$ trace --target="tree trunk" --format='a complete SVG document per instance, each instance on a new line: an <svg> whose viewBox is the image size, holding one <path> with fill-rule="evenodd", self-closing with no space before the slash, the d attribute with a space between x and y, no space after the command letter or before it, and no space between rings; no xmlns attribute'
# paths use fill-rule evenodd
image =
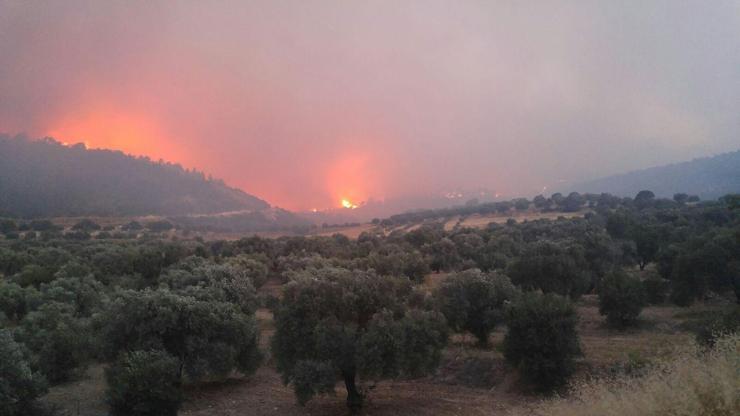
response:
<svg viewBox="0 0 740 416"><path fill-rule="evenodd" d="M347 394L347 404L350 409L353 413L361 409L363 402L363 396L359 392L356 385L355 380L355 376L354 372L350 373L343 373Z"/></svg>

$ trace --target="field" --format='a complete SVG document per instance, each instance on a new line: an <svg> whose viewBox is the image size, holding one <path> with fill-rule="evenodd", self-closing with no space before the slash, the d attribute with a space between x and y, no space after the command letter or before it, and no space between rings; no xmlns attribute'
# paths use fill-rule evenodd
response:
<svg viewBox="0 0 740 416"><path fill-rule="evenodd" d="M434 375L416 380L385 381L371 387L364 415L497 415L526 409L542 398L521 390L513 372L506 370L500 347L504 332L500 327L491 337L491 349L478 349L472 336L456 333L444 353L443 363ZM671 354L677 347L690 344L693 336L681 328L686 318L712 307L698 304L689 309L667 306L649 307L644 310L638 327L624 332L608 329L599 313L595 296L588 295L579 300L578 309L580 318L579 331L584 352L575 381L609 372L638 360L650 360ZM234 377L225 382L208 384L188 389L188 399L181 414L190 416L263 415L347 415L343 389L338 385L335 397L318 397L303 407L297 406L292 390L283 385L268 356L267 363L250 378ZM103 395L105 383L103 367L91 367L83 379L53 388L45 399L66 409L71 415L89 416L105 414L106 408ZM260 325L262 349L266 351L273 331L272 314L265 308L256 313ZM423 287L429 291L444 278L445 274L434 274L427 277ZM272 293L279 293L280 287L274 282L269 282L260 290Z"/></svg>

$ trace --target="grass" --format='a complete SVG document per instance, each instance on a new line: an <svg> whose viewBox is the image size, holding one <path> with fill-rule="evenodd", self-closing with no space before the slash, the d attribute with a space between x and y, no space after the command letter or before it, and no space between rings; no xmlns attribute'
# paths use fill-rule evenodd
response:
<svg viewBox="0 0 740 416"><path fill-rule="evenodd" d="M512 414L520 414L579 416L593 415L610 416L626 415L635 416L731 416L740 414L740 335L735 334L722 337L711 351L703 351L696 345L680 352L671 359L662 361L650 368L643 377L624 376L584 383L574 388L574 393L565 399L558 399L543 403L534 409L519 410Z"/></svg>

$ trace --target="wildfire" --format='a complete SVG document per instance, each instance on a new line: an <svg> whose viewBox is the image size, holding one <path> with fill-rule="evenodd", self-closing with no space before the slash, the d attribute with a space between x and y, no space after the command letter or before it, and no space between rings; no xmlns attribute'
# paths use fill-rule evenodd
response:
<svg viewBox="0 0 740 416"><path fill-rule="evenodd" d="M347 209L356 209L358 206L354 204L349 200L345 198L346 199L342 199L341 202L342 207L346 208Z"/></svg>

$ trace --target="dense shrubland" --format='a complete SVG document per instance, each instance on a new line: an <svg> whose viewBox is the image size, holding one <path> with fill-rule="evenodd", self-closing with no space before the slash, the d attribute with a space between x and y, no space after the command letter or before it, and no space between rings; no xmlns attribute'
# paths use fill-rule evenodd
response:
<svg viewBox="0 0 740 416"><path fill-rule="evenodd" d="M416 377L434 372L451 331L471 333L485 349L491 331L505 326L504 354L510 367L537 390L548 391L565 385L580 351L574 304L582 294L596 293L606 323L620 330L639 322L642 306L670 301L682 306L717 296L736 303L740 297L740 214L736 197L696 203L681 195L672 200L661 200L646 192L631 200L603 194L537 197L531 202L539 209L587 210L582 217L489 224L486 228L443 227L443 222L431 220L407 231L379 227L352 240L340 234L328 237L244 238L230 242L172 238L160 225L128 224L125 229L108 230L83 220L73 230L62 231L49 221L0 220L0 283L1 361L0 393L12 398L3 401L2 415L33 414L46 386L78 378L87 365L103 363L108 369L108 400L114 412L145 415L173 413L179 408L183 386L254 373L266 351L260 351L255 311L268 306L274 313L276 331L271 340L271 360L302 404L318 394L333 393L338 381L346 387L350 408L361 406L367 383L385 379ZM698 329L711 327L721 332L737 331L739 315L729 311L696 328L709 345L716 337ZM432 270L447 275L432 292L423 282ZM283 285L278 297L256 291L267 282ZM521 201L516 201L507 210L532 209ZM134 381L144 379L162 388L153 389ZM70 233L88 233L87 238L67 237Z"/></svg>

